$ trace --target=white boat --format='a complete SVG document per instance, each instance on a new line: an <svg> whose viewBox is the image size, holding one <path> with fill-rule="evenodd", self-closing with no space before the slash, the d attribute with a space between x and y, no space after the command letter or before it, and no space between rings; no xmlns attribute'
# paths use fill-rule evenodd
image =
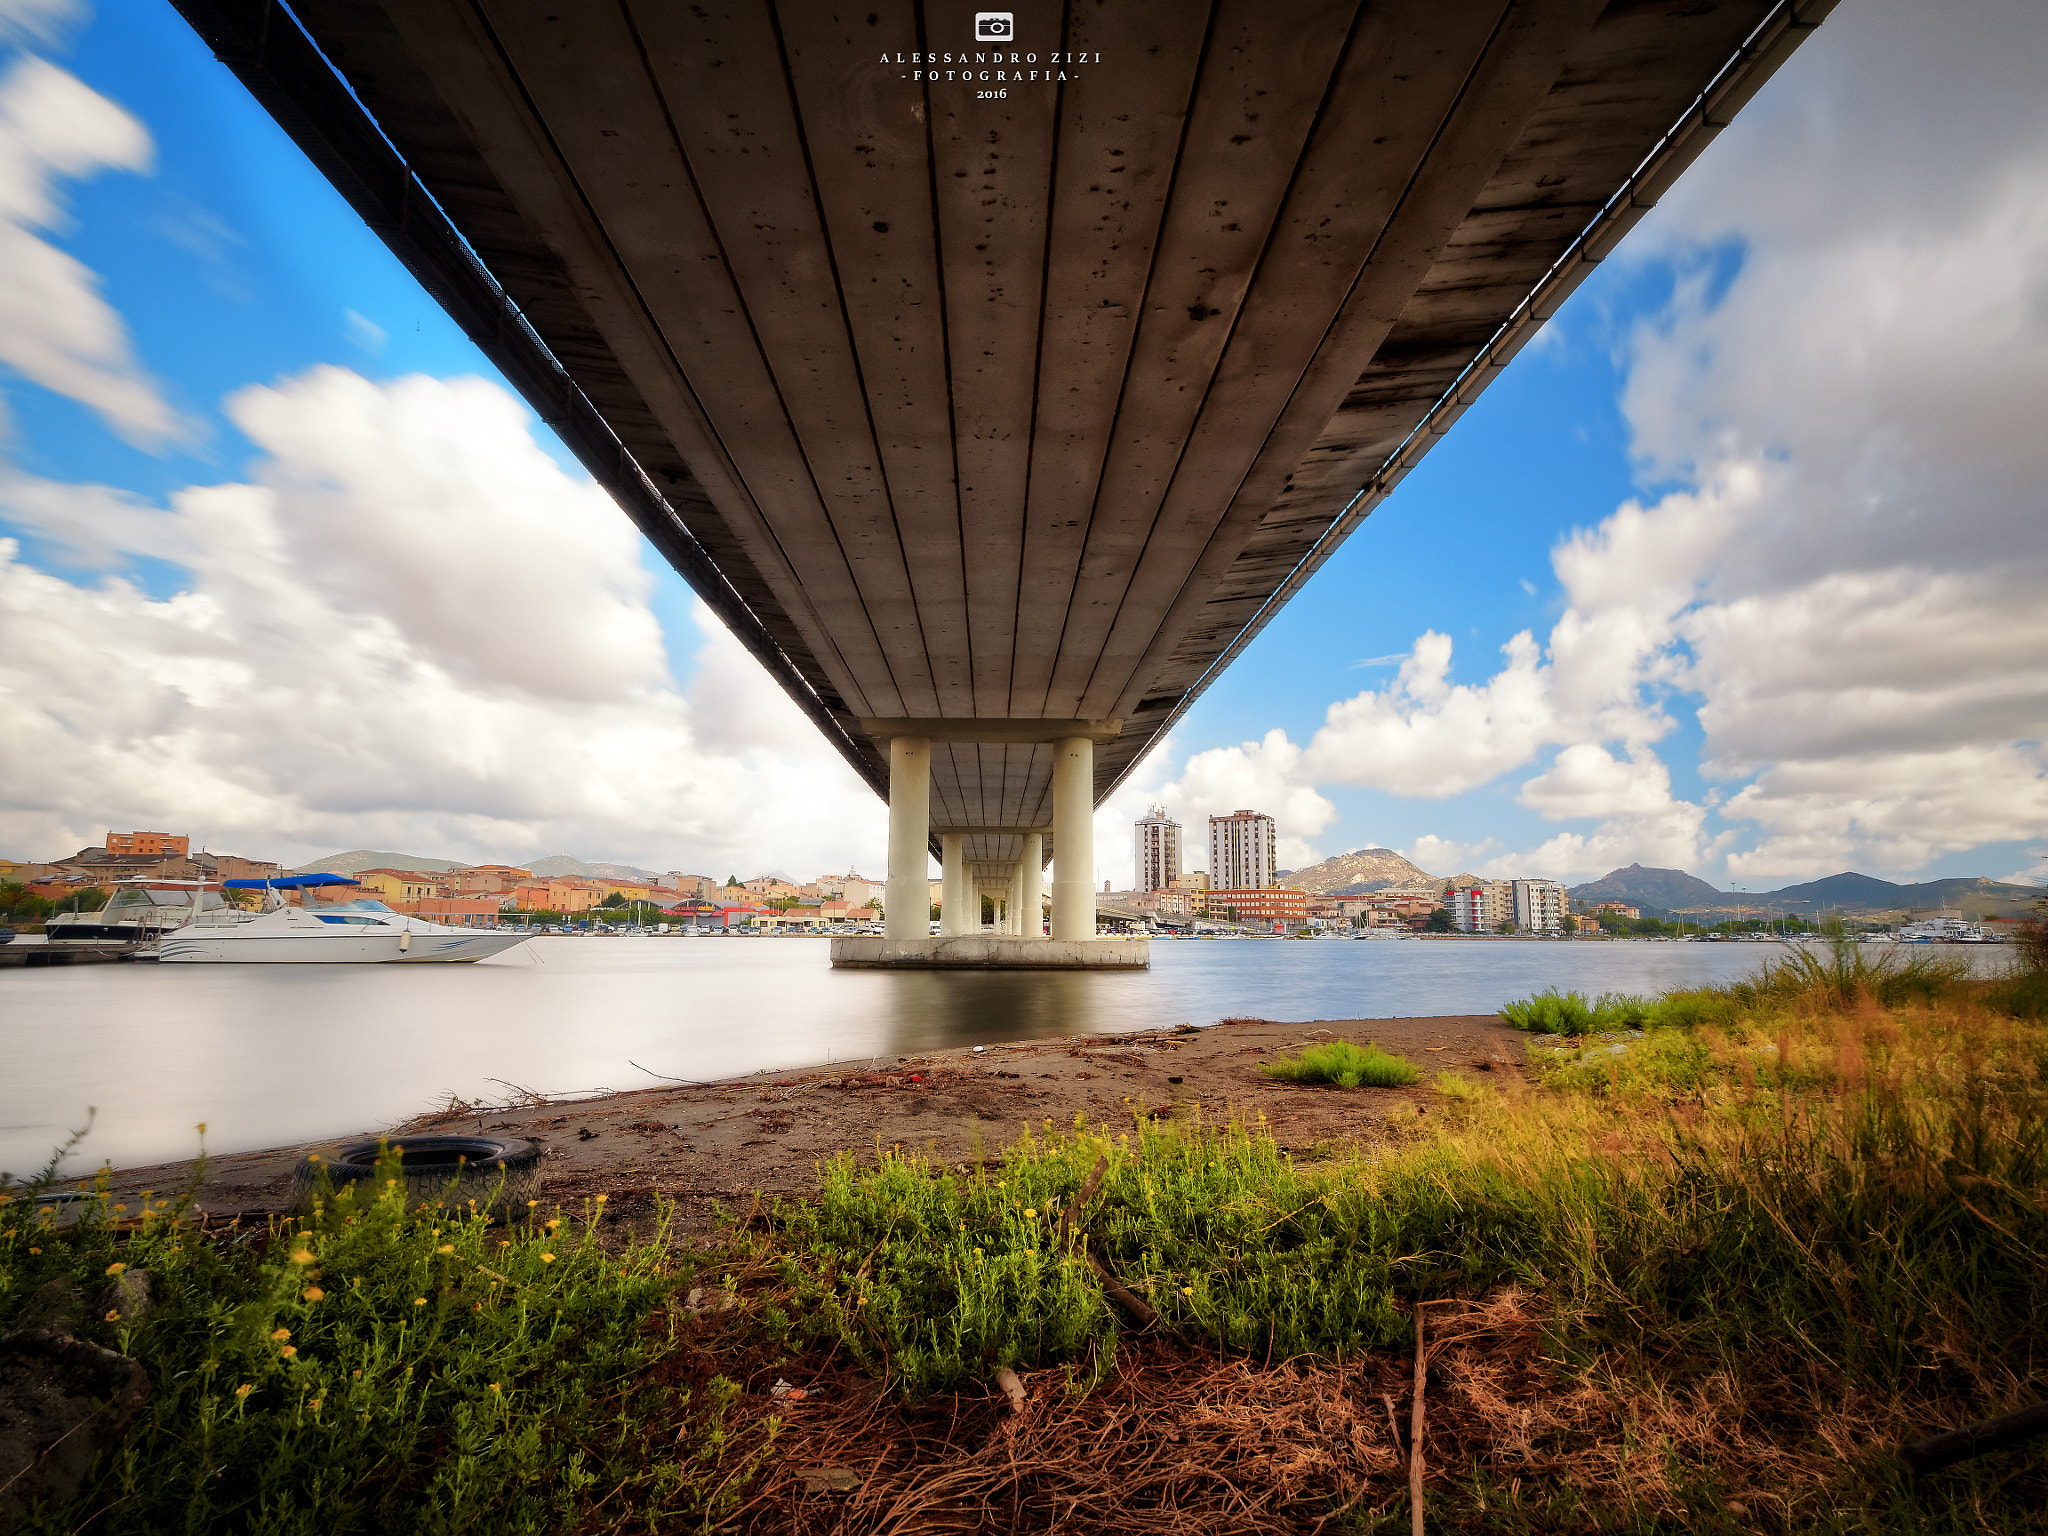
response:
<svg viewBox="0 0 2048 1536"><path fill-rule="evenodd" d="M1980 926L1968 923L1955 916L1944 915L1936 918L1907 923L1899 928L1897 938L1901 943L1982 943L1987 941Z"/></svg>
<svg viewBox="0 0 2048 1536"><path fill-rule="evenodd" d="M395 912L378 899L362 898L324 905L292 906L281 904L280 891L361 883L337 876L303 875L273 879L222 882L227 888L266 889L269 909L257 914L233 908L200 912L189 923L164 935L158 946L159 963L338 964L409 963L468 963L501 953L526 940L525 930L479 930L439 924Z"/></svg>

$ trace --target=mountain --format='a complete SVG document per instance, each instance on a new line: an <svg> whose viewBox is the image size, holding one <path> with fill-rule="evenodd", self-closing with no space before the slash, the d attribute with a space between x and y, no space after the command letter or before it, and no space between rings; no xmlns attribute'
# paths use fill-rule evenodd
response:
<svg viewBox="0 0 2048 1536"><path fill-rule="evenodd" d="M1633 863L1586 884L1570 888L1568 894L1579 903L1614 901L1659 914L1694 908L1717 910L1740 898L1732 897L1703 881L1680 870L1649 868Z"/></svg>
<svg viewBox="0 0 2048 1536"><path fill-rule="evenodd" d="M1404 857L1386 848L1366 848L1337 856L1286 876L1289 886L1320 895L1360 895L1392 887L1441 886L1441 878L1430 875Z"/></svg>
<svg viewBox="0 0 2048 1536"><path fill-rule="evenodd" d="M656 878L656 872L618 863L587 863L565 855L553 855L524 866L536 875L557 877L564 876L650 881Z"/></svg>
<svg viewBox="0 0 2048 1536"><path fill-rule="evenodd" d="M1954 910L1969 918L2025 915L2044 894L2041 888L2003 883L1984 877L1957 877L1904 885L1853 872L1764 892L1723 892L1681 870L1647 869L1634 863L1587 884L1570 888L1569 895L1577 902L1621 901L1658 916L1674 913L1735 915L1744 911L1788 912L1811 919L1826 914L1865 916Z"/></svg>
<svg viewBox="0 0 2048 1536"><path fill-rule="evenodd" d="M1932 911L1947 907L1971 918L2024 915L2046 894L2040 888L2002 883L1983 877L1958 877L1902 885L1851 872L1843 873L1768 893L1761 899L1797 910L1803 917L1838 909L1851 913Z"/></svg>
<svg viewBox="0 0 2048 1536"><path fill-rule="evenodd" d="M323 872L344 875L354 875L366 870L383 868L432 873L442 873L473 867L462 863L402 853L370 850L357 850L330 856L301 866L292 873Z"/></svg>

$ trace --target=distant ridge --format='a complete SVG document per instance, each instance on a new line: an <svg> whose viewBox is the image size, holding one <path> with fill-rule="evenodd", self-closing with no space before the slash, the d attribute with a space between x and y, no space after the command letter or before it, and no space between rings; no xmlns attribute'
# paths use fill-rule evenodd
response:
<svg viewBox="0 0 2048 1536"><path fill-rule="evenodd" d="M536 875L557 877L568 876L650 881L656 878L656 872L620 863L588 863L566 855L553 855L522 866Z"/></svg>
<svg viewBox="0 0 2048 1536"><path fill-rule="evenodd" d="M1985 877L1956 877L1904 885L1849 871L1772 891L1726 893L1683 871L1632 865L1570 890L1569 894L1578 902L1619 901L1659 916L1681 911L1731 914L1765 908L1811 918L1830 913L1865 915L1953 909L1970 918L2025 914L2044 894L2039 888L2002 883Z"/></svg>
<svg viewBox="0 0 2048 1536"><path fill-rule="evenodd" d="M356 850L333 855L298 867L293 873L322 872L343 875L355 875L366 870L383 868L431 873L442 873L474 867L463 863L402 853L370 850Z"/></svg>
<svg viewBox="0 0 2048 1536"><path fill-rule="evenodd" d="M1318 895L1361 895L1393 887L1442 885L1441 879L1426 872L1391 849L1374 847L1336 856L1302 870L1286 873L1289 885Z"/></svg>

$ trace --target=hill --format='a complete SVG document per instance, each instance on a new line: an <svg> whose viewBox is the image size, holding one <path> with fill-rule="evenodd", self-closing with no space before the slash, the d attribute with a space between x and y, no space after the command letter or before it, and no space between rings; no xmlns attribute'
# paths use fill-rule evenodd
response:
<svg viewBox="0 0 2048 1536"><path fill-rule="evenodd" d="M2040 888L2003 883L1984 877L1956 877L1904 885L1850 871L1768 892L1724 892L1683 871L1645 868L1634 863L1590 883L1570 888L1569 894L1576 902L1621 901L1659 917L1675 912L1734 915L1745 910L1787 911L1810 919L1826 914L1861 916L1954 910L1969 918L2025 915L2044 894Z"/></svg>
<svg viewBox="0 0 2048 1536"><path fill-rule="evenodd" d="M366 870L383 868L431 873L442 873L474 867L463 863L396 852L366 850L355 850L330 856L298 867L293 873L322 872L343 875L354 875Z"/></svg>
<svg viewBox="0 0 2048 1536"><path fill-rule="evenodd" d="M1643 909L1645 915L1697 908L1719 910L1722 905L1738 900L1698 878L1676 869L1645 868L1638 863L1612 871L1595 881L1569 889L1568 895L1580 902L1616 901Z"/></svg>
<svg viewBox="0 0 2048 1536"><path fill-rule="evenodd" d="M2025 915L2044 894L2040 888L2003 883L1984 877L1958 877L1901 885L1852 872L1843 873L1768 893L1761 899L1784 904L1807 916L1838 910L1853 914L1864 913L1933 911L1948 907L1969 918Z"/></svg>
<svg viewBox="0 0 2048 1536"><path fill-rule="evenodd" d="M1298 871L1291 872L1285 877L1291 886L1318 895L1360 895L1393 887L1442 885L1441 879L1424 871L1404 857L1386 848L1366 848L1337 856Z"/></svg>
<svg viewBox="0 0 2048 1536"><path fill-rule="evenodd" d="M657 877L655 872L619 863L587 863L566 855L552 855L524 866L534 874L542 876L570 876L650 881Z"/></svg>

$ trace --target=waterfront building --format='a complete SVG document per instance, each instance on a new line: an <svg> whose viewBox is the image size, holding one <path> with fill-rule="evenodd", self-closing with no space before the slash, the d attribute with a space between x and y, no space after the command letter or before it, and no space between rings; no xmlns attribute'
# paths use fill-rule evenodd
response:
<svg viewBox="0 0 2048 1536"><path fill-rule="evenodd" d="M1227 889L1234 891L1272 887L1277 877L1276 829L1273 817L1251 810L1238 810L1226 816L1209 817L1209 876L1212 892Z"/></svg>
<svg viewBox="0 0 2048 1536"><path fill-rule="evenodd" d="M1291 931L1307 924L1309 916L1309 895L1303 890L1266 886L1237 888L1214 888L1208 894L1208 913L1212 917L1255 927L1271 926L1274 931Z"/></svg>
<svg viewBox="0 0 2048 1536"><path fill-rule="evenodd" d="M1588 910L1595 913L1608 914L1631 920L1640 920L1641 912L1639 908L1616 901L1601 901L1591 905Z"/></svg>
<svg viewBox="0 0 2048 1536"><path fill-rule="evenodd" d="M439 884L437 877L421 872L381 868L359 872L354 876L366 893L379 898L395 910L437 896Z"/></svg>
<svg viewBox="0 0 2048 1536"><path fill-rule="evenodd" d="M1482 885L1453 886L1446 889L1444 903L1459 931L1469 933L1482 933L1493 929L1491 893Z"/></svg>
<svg viewBox="0 0 2048 1536"><path fill-rule="evenodd" d="M1518 879L1512 882L1514 923L1518 930L1540 933L1556 933L1561 931L1566 904L1565 888L1559 881L1539 879Z"/></svg>
<svg viewBox="0 0 2048 1536"><path fill-rule="evenodd" d="M167 857L186 857L190 852L189 837L159 832L140 831L119 834L109 830L104 847L109 854L134 856Z"/></svg>
<svg viewBox="0 0 2048 1536"><path fill-rule="evenodd" d="M1141 892L1172 889L1181 872L1182 852L1180 824L1168 816L1162 807L1154 806L1134 825L1134 888Z"/></svg>
<svg viewBox="0 0 2048 1536"><path fill-rule="evenodd" d="M450 926L481 928L496 928L499 924L500 903L495 895L453 897L431 897L393 909L408 911L424 920Z"/></svg>
<svg viewBox="0 0 2048 1536"><path fill-rule="evenodd" d="M496 894L512 891L519 885L532 879L531 870L502 864L484 864L452 872L449 878L456 889L466 895Z"/></svg>

